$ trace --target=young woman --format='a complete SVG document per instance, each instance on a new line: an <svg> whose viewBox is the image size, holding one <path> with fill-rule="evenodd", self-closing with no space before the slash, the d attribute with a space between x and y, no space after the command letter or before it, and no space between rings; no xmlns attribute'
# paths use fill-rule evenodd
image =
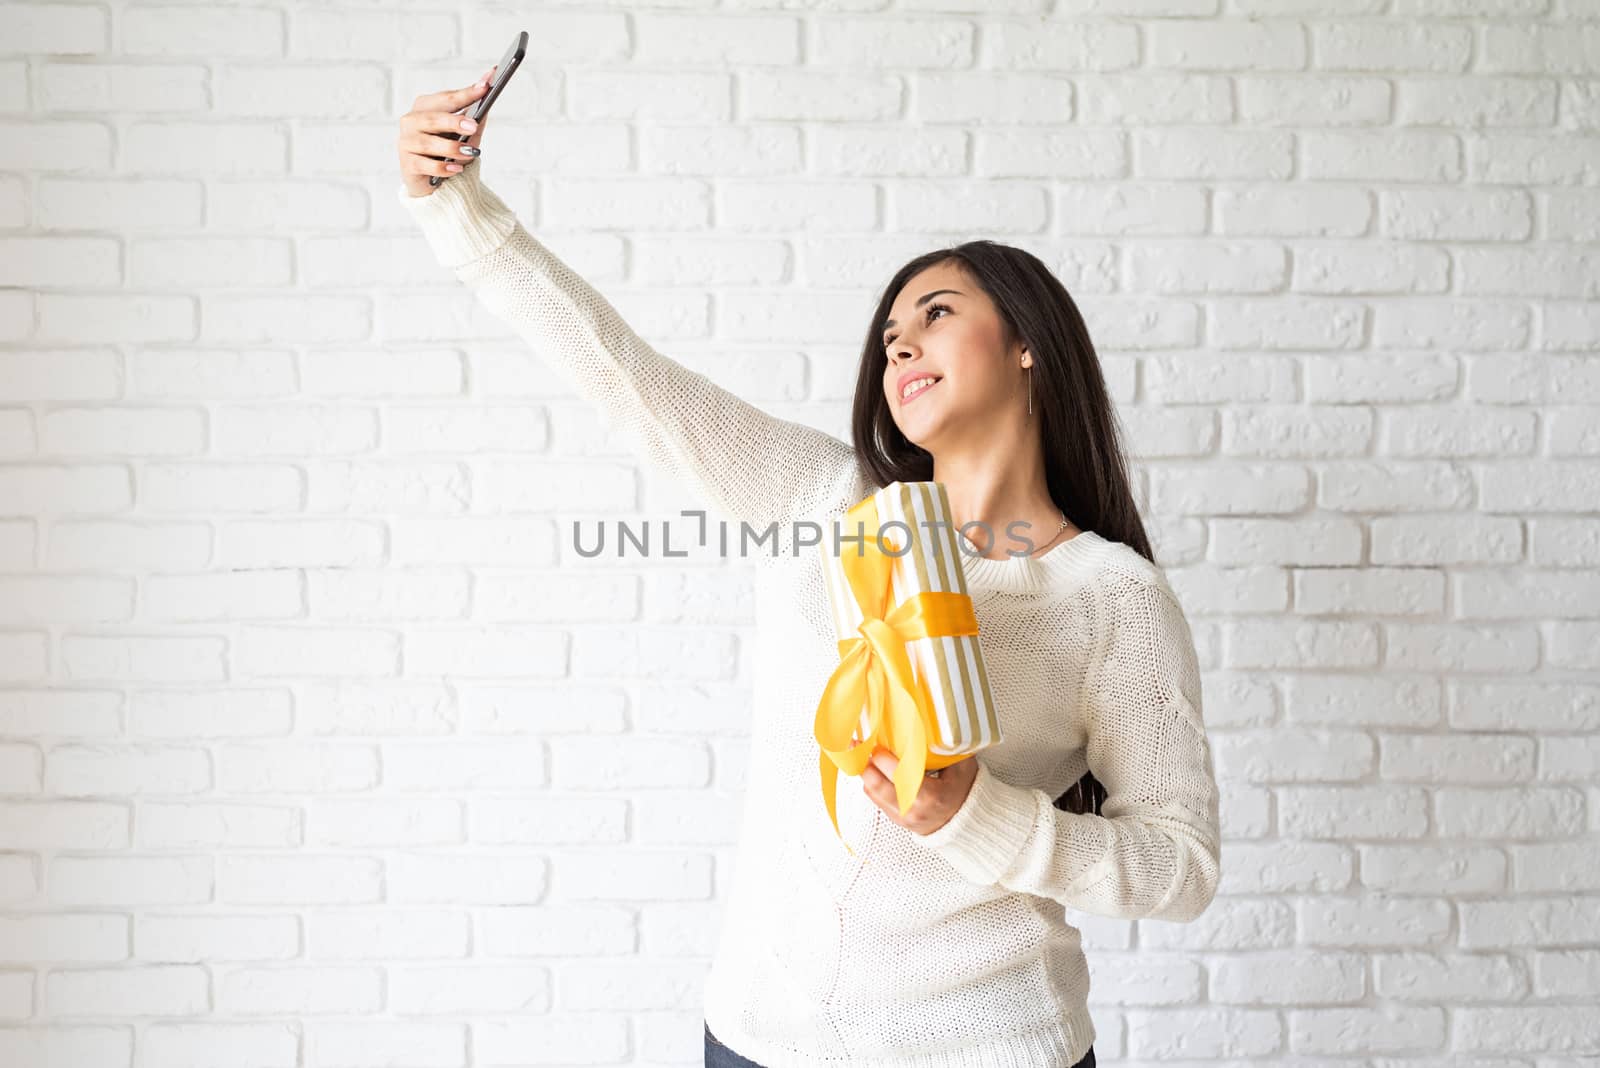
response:
<svg viewBox="0 0 1600 1068"><path fill-rule="evenodd" d="M925 254L900 269L885 288L864 341L852 418L853 444L762 411L644 343L601 295L530 234L482 180L475 146L440 137L484 85L422 97L401 121L399 198L443 263L660 469L677 478L722 518L780 532L776 550L759 556L749 779L735 873L705 994L707 1065L1093 1068L1095 1028L1087 1007L1089 969L1067 910L1108 917L1192 921L1213 899L1220 871L1218 793L1202 718L1199 667L1188 623L1152 553L1136 508L1099 362L1074 301L1040 261L1021 250L982 240ZM1004 741L929 777L904 817L893 800L893 756L880 750L854 790L841 783L837 816L852 856L837 838L818 791L814 717L819 694L839 660L817 548L798 549L797 522L829 525L863 497L892 480L944 482L957 524L984 523L962 558Z"/></svg>

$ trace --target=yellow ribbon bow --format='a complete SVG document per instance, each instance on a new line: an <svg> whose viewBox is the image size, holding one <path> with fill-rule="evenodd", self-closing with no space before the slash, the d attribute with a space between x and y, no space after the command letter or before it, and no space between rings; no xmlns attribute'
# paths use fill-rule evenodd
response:
<svg viewBox="0 0 1600 1068"><path fill-rule="evenodd" d="M879 541L880 524L875 497L868 497L845 513L852 526L864 526L864 543L853 553L841 551L839 560L863 619L856 636L838 640L841 661L829 678L818 707L815 727L824 800L837 836L841 837L836 808L838 771L860 775L878 746L894 752L899 762L893 777L902 816L913 804L928 768L946 767L965 756L928 753L927 740L933 728L935 712L925 681L914 678L906 644L918 638L977 635L978 626L969 595L946 592L919 592L890 609L894 558ZM851 741L865 705L870 732L858 744Z"/></svg>

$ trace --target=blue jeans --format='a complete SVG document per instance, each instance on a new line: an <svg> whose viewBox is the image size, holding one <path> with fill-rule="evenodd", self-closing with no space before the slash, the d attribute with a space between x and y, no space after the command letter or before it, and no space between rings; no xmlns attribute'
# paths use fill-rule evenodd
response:
<svg viewBox="0 0 1600 1068"><path fill-rule="evenodd" d="M704 1068L762 1068L759 1064L742 1056L716 1039L707 1023L705 1030Z"/></svg>
<svg viewBox="0 0 1600 1068"><path fill-rule="evenodd" d="M742 1056L716 1039L707 1023L705 1030L704 1068L763 1068L759 1064ZM1096 1068L1096 1059L1092 1045L1082 1059L1070 1068Z"/></svg>

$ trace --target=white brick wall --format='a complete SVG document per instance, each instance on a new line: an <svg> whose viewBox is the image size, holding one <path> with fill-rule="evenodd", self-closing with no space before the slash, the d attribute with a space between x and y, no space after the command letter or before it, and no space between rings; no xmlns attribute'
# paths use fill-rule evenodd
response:
<svg viewBox="0 0 1600 1068"><path fill-rule="evenodd" d="M572 520L668 519L693 502L646 470L431 258L392 200L396 120L418 93L464 84L527 28L532 52L486 133L485 173L525 221L607 293L645 337L766 407L844 435L857 344L876 291L899 263L931 245L989 235L1045 256L1084 308L1131 438L1141 499L1197 635L1224 804L1224 887L1194 925L1081 920L1093 967L1098 1054L1110 1063L1572 1068L1600 1056L1600 190L1600 6L1588 0L889 0L341 6L16 2L0 7L0 1057L7 1067L698 1064L702 984L730 869L748 737L750 574L735 561L578 559Z"/></svg>

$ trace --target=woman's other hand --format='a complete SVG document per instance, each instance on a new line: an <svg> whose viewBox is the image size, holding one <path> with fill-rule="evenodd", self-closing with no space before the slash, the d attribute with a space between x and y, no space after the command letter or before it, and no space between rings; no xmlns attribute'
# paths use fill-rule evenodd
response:
<svg viewBox="0 0 1600 1068"><path fill-rule="evenodd" d="M968 757L947 766L939 778L925 778L914 802L903 817L900 813L893 776L898 760L893 753L880 747L874 751L861 776L864 792L892 821L920 835L928 835L944 826L963 805L977 776L978 764L974 757Z"/></svg>
<svg viewBox="0 0 1600 1068"><path fill-rule="evenodd" d="M487 92L496 68L492 68L470 87L418 96L410 111L401 117L398 150L401 175L407 190L412 197L429 196L436 187L430 185L429 178L437 176L446 178L460 171L476 155L476 151L463 151L463 145L478 150L488 120L475 124L461 112L481 99ZM464 139L459 141L442 135L447 132L457 133ZM473 125L470 131L462 123ZM432 159L442 155L446 159Z"/></svg>

